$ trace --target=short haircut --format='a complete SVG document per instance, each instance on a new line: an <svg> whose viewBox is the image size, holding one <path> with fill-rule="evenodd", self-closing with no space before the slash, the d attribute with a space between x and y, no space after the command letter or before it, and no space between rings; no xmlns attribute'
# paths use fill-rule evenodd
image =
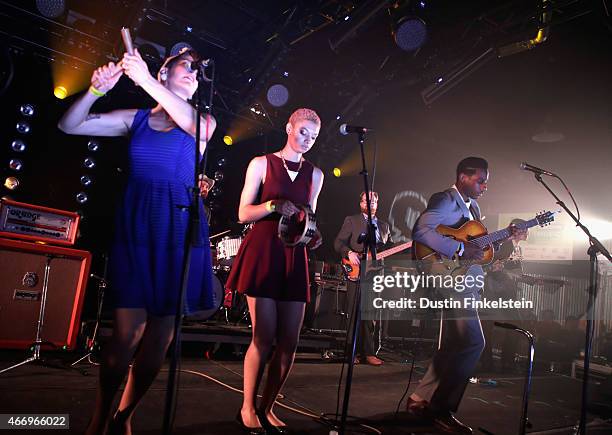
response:
<svg viewBox="0 0 612 435"><path fill-rule="evenodd" d="M457 166L456 173L457 180L461 173L465 174L469 176L474 175L479 168L488 172L488 163L485 159L478 157L467 157L460 161Z"/></svg>
<svg viewBox="0 0 612 435"><path fill-rule="evenodd" d="M510 224L515 225L521 224L525 224L527 222L524 220L519 218L515 218L511 220Z"/></svg>
<svg viewBox="0 0 612 435"><path fill-rule="evenodd" d="M379 196L377 192L373 191L370 191L370 198L378 200ZM359 198L361 202L362 198L365 202L365 195L366 195L365 191L362 191Z"/></svg>
<svg viewBox="0 0 612 435"><path fill-rule="evenodd" d="M319 116L314 110L306 108L299 108L292 113L288 121L290 124L295 125L298 121L305 120L310 121L314 123L319 126L321 125L321 121Z"/></svg>

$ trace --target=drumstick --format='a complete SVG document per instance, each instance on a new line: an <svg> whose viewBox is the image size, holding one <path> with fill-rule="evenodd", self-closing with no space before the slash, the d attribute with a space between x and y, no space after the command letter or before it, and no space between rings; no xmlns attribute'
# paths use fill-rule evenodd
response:
<svg viewBox="0 0 612 435"><path fill-rule="evenodd" d="M121 29L121 34L123 41L125 47L128 54L133 55L134 53L134 49L132 40L129 28L123 27Z"/></svg>

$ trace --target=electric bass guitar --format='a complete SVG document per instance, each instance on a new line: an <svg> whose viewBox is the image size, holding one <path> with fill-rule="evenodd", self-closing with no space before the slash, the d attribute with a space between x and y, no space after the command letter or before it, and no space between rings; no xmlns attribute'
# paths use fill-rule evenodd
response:
<svg viewBox="0 0 612 435"><path fill-rule="evenodd" d="M342 257L342 267L347 279L353 282L359 280L360 276L360 265L355 265L351 263L348 259ZM403 251L412 247L413 241L407 242L377 253L377 260L379 260ZM369 252L367 260L371 260L371 255Z"/></svg>
<svg viewBox="0 0 612 435"><path fill-rule="evenodd" d="M488 234L486 227L480 221L470 220L457 229L440 224L435 230L442 236L449 237L461 242L471 242L483 250L484 255L482 260L460 260L456 254L451 258L445 257L431 248L416 241L413 246L413 252L419 268L422 272L446 275L454 275L466 270L470 266L476 264L485 265L491 263L494 257L493 244L509 238L513 234L508 227ZM554 220L554 216L557 212L546 211L538 214L532 219L523 223L519 223L515 225L518 229L523 230L539 225L543 227L549 224Z"/></svg>

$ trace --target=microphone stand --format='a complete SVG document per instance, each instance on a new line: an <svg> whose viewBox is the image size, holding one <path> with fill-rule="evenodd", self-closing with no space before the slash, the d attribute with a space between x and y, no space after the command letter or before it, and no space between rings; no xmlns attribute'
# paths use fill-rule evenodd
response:
<svg viewBox="0 0 612 435"><path fill-rule="evenodd" d="M352 381L354 362L356 351L356 343L359 332L358 326L361 320L361 277L357 282L355 298L355 308L350 331L353 333L350 338L351 348L351 353L345 382L345 386L339 434L344 435L346 430L346 426ZM371 197L369 187L368 173L366 163L364 144L365 140L365 132L361 130L358 134L362 163L362 170L360 173L363 177L364 189L367 207L368 221L367 234L364 241L364 250L362 255L360 271L362 276L365 277L366 272L365 267L368 256L368 252L371 252L372 261L376 261L376 231L372 219L372 215L370 201Z"/></svg>
<svg viewBox="0 0 612 435"><path fill-rule="evenodd" d="M214 68L212 78L207 77L204 70L208 65L203 65L198 62L197 76L198 86L195 96L196 124L194 152L195 152L193 186L189 189L191 197L188 208L189 216L185 242L180 291L175 317L174 328L174 336L172 350L172 356L168 375L163 424L163 434L168 435L172 433L175 416L178 390L178 377L181 348L181 326L192 256L192 247L202 247L200 193L198 184L200 167L198 163L200 155L199 150L201 131L202 100L201 95L201 90L203 82L210 82L210 96L207 108L206 139L208 135L208 117L211 113L214 88ZM208 146L208 141L202 160L203 171L205 169Z"/></svg>
<svg viewBox="0 0 612 435"><path fill-rule="evenodd" d="M525 435L527 427L531 427L528 418L528 403L531 387L533 364L535 350L534 345L534 337L532 333L527 330L509 323L499 322L494 322L495 326L511 330L513 330L522 334L527 338L529 345L529 356L526 364L527 368L524 384L521 411L518 435Z"/></svg>
<svg viewBox="0 0 612 435"><path fill-rule="evenodd" d="M550 188L542 179L542 174L536 172L535 177L555 199L557 204L563 208L574 221L579 228L587 235L590 245L587 251L590 261L590 272L588 296L587 311L587 322L585 334L584 368L582 386L580 418L579 425L575 433L582 435L586 434L586 419L588 395L588 389L589 367L592 350L592 338L594 331L595 301L596 301L598 281L597 270L597 255L601 253L605 257L612 262L612 256L596 237L591 234L587 227L582 224L579 220Z"/></svg>

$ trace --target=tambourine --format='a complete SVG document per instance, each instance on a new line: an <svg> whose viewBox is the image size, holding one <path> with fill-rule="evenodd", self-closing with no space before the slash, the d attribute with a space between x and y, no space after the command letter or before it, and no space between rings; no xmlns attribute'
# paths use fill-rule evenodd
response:
<svg viewBox="0 0 612 435"><path fill-rule="evenodd" d="M317 230L316 223L316 217L309 205L295 205L301 211L290 216L281 216L278 226L278 235L281 240L286 246L291 247L301 244L305 245L309 243L314 236Z"/></svg>

